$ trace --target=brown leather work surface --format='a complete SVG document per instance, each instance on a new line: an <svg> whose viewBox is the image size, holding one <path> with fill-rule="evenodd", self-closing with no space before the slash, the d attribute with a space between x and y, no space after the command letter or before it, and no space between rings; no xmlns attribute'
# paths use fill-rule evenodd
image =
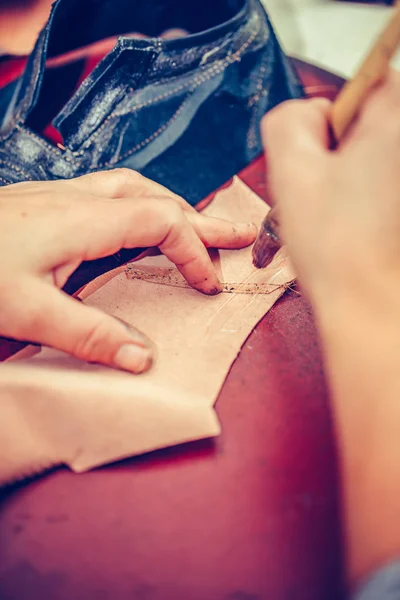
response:
<svg viewBox="0 0 400 600"><path fill-rule="evenodd" d="M328 399L315 327L308 302L296 292L287 292L253 331L227 378L216 406L222 425L222 436L212 441L197 442L143 456L79 476L63 468L24 485L4 491L0 499L0 600L314 600L338 598L341 588L341 564L334 446ZM341 83L340 79L302 63L296 63L310 93L332 97ZM262 197L266 197L264 159L257 160L239 176ZM1 342L0 357L5 357L12 351L9 342Z"/></svg>

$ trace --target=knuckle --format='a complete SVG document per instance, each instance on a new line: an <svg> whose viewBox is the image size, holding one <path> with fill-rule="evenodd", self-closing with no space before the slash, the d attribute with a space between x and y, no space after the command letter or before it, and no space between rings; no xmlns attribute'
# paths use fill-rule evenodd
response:
<svg viewBox="0 0 400 600"><path fill-rule="evenodd" d="M177 232L181 229L184 224L185 218L181 208L179 207L177 203L172 202L164 205L163 214L163 222L169 232Z"/></svg>
<svg viewBox="0 0 400 600"><path fill-rule="evenodd" d="M165 198L159 197L157 198L152 198L151 202L148 203L152 208L158 219L166 226L171 228L182 222L184 217L182 209L177 202L173 200L166 202Z"/></svg>
<svg viewBox="0 0 400 600"><path fill-rule="evenodd" d="M111 357L111 351L106 349L109 347L108 341L110 336L109 317L105 314L99 313L96 318L92 319L92 322L85 332L80 336L78 340L74 341L74 345L71 351L78 359L94 361L101 359L106 361L109 357L103 355L108 352Z"/></svg>
<svg viewBox="0 0 400 600"><path fill-rule="evenodd" d="M126 195L137 197L141 192L144 186L145 179L139 172L126 168L118 168L107 172L107 176L110 177L111 184L114 190L113 195L114 198L122 197Z"/></svg>
<svg viewBox="0 0 400 600"><path fill-rule="evenodd" d="M274 128L278 126L280 127L282 122L286 120L290 116L291 118L293 114L296 114L299 108L299 103L302 101L296 100L289 100L280 104L274 108L263 117L262 122L264 128L270 129Z"/></svg>
<svg viewBox="0 0 400 600"><path fill-rule="evenodd" d="M321 107L314 99L310 100L302 99L295 99L286 101L280 104L264 116L263 121L263 128L266 133L279 134L283 129L287 131L294 125L305 119L309 119L321 112Z"/></svg>
<svg viewBox="0 0 400 600"><path fill-rule="evenodd" d="M165 199L158 198L156 199L152 199L151 204L153 215L149 218L153 219L157 219L160 226L160 236L162 240L159 245L162 246L166 244L169 246L174 245L180 236L183 228L187 222L181 207L175 201L165 202Z"/></svg>
<svg viewBox="0 0 400 600"><path fill-rule="evenodd" d="M137 172L127 168L121 167L108 172L114 179L117 185L123 187L130 184L136 183L142 179L142 175Z"/></svg>
<svg viewBox="0 0 400 600"><path fill-rule="evenodd" d="M276 137L280 132L282 128L282 124L286 121L282 115L284 113L284 109L278 106L269 113L264 116L262 122L261 127L261 131L264 144L272 138Z"/></svg>

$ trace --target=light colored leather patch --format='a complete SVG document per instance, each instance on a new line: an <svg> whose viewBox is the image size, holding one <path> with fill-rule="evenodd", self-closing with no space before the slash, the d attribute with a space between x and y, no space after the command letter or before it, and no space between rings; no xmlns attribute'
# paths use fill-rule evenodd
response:
<svg viewBox="0 0 400 600"><path fill-rule="evenodd" d="M33 356L23 354L0 367L0 408L0 483L22 478L56 464L64 464L79 472L123 458L191 440L219 435L220 425L213 407L224 381L244 342L252 330L295 278L283 248L267 269L257 270L252 266L251 247L242 250L222 250L212 255L225 282L223 293L212 297L204 296L188 286L174 266L163 256L146 256L92 282L82 295L85 303L103 310L135 326L154 342L157 352L153 368L149 372L136 376L101 366L86 363L46 347ZM212 216L260 224L269 208L238 178L232 185L218 194L204 212Z"/></svg>

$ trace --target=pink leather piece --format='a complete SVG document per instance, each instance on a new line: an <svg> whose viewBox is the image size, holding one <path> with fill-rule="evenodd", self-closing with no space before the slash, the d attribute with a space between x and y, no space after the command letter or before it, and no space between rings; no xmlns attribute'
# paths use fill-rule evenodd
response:
<svg viewBox="0 0 400 600"><path fill-rule="evenodd" d="M0 374L0 483L21 479L55 465L66 464L77 473L123 458L185 442L219 435L220 427L213 406L228 372L248 334L282 294L294 276L283 252L267 270L257 270L251 265L251 247L238 251L226 250L220 251L220 267L226 284L222 294L209 298L190 288L174 266L163 256L148 257L118 270L114 277L106 276L98 281L100 288L85 299L86 303L135 325L156 343L157 353L155 363L149 372L137 376L98 365L91 365L60 352L46 348L26 358L26 352L1 367ZM239 221L250 220L260 224L269 208L239 178L230 187L219 193L205 211L210 215Z"/></svg>

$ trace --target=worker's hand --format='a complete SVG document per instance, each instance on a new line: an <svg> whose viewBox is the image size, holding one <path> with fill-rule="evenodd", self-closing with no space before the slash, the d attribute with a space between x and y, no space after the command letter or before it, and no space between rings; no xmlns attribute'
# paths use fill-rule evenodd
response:
<svg viewBox="0 0 400 600"><path fill-rule="evenodd" d="M321 99L290 101L273 110L263 121L263 137L267 152L271 190L280 212L283 238L286 242L300 280L312 299L324 302L330 294L343 290L365 294L373 282L376 290L400 281L400 74L391 72L384 84L374 91L347 137L336 151L329 151L328 120L330 101Z"/></svg>
<svg viewBox="0 0 400 600"><path fill-rule="evenodd" d="M282 232L302 284L306 289L312 302L319 331L331 401L330 410L334 420L340 473L342 517L347 572L350 585L359 584L369 574L400 556L400 527L397 520L400 488L400 465L398 447L400 424L399 330L400 326L400 75L391 73L385 82L370 97L350 133L335 152L328 151L328 121L329 103L318 101L304 101L289 103L272 112L265 121L263 131L268 154L272 192L279 208Z"/></svg>
<svg viewBox="0 0 400 600"><path fill-rule="evenodd" d="M114 318L69 297L59 290L82 261L107 256L123 248L157 246L175 264L191 286L206 294L219 293L221 284L205 247L241 248L255 241L256 229L253 224L236 224L200 215L184 201L161 186L132 171L117 170L92 174L68 181L21 183L0 188L0 335L49 345L82 359L114 366L134 372L142 372L151 365L151 350L140 336L131 332Z"/></svg>

